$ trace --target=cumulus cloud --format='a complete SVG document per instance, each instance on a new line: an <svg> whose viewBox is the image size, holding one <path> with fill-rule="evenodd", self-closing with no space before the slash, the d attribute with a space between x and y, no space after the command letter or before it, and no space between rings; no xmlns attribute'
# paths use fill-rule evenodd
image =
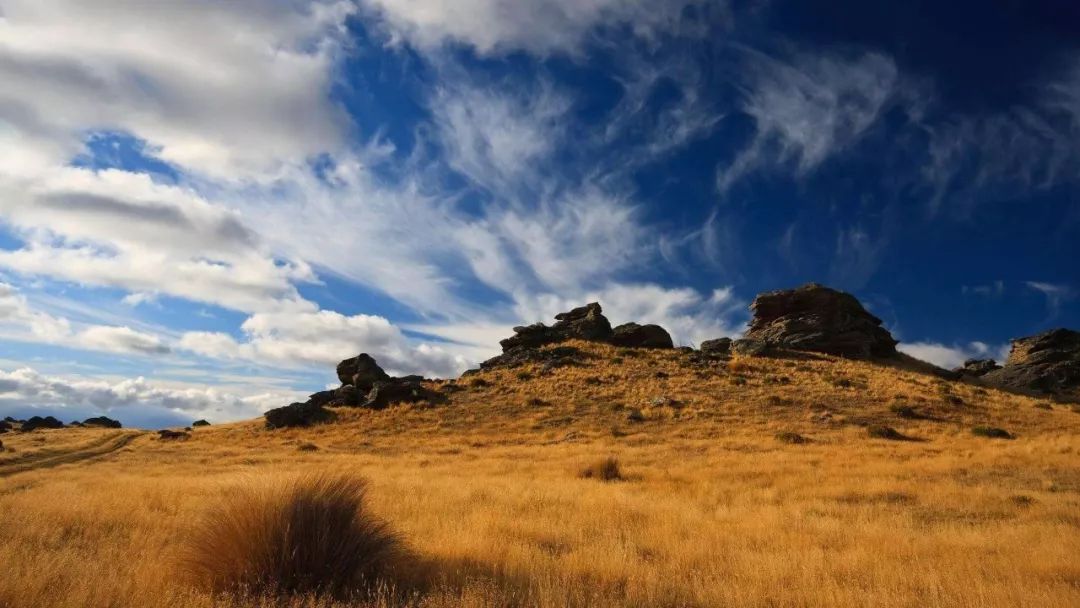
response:
<svg viewBox="0 0 1080 608"><path fill-rule="evenodd" d="M170 349L159 337L122 326L89 325L76 327L67 319L34 309L23 295L11 285L0 282L0 333L8 339L65 346L72 348L125 354L158 355L169 353Z"/></svg>
<svg viewBox="0 0 1080 608"><path fill-rule="evenodd" d="M205 418L224 420L256 416L268 409L292 402L302 397L303 393L292 391L276 391L242 394L214 387L197 386L169 386L148 381L141 376L133 379L112 380L44 375L29 367L8 371L0 369L0 405L19 405L32 408L69 408L83 413L88 409L125 416L129 409L160 408L183 413L188 419Z"/></svg>
<svg viewBox="0 0 1080 608"><path fill-rule="evenodd" d="M470 362L463 356L432 344L413 344L398 328L382 317L367 315L346 316L336 312L323 310L315 313L264 313L251 316L240 326L245 337L240 341L222 332L187 332L180 338L179 347L209 357L229 359L243 359L269 365L317 365L325 368L331 367L341 360L363 352L373 355L382 367L396 374L418 374L441 377L455 376L466 369Z"/></svg>
<svg viewBox="0 0 1080 608"><path fill-rule="evenodd" d="M968 359L994 359L1001 365L1008 358L1009 345L991 345L981 342L971 342L965 345L961 344L948 345L934 342L922 341L924 342L900 343L897 347L901 352L946 369L952 369L960 366Z"/></svg>
<svg viewBox="0 0 1080 608"><path fill-rule="evenodd" d="M346 1L300 3L247 0L223 3L202 0L182 5L164 2L135 3L113 0L89 4L75 0L2 0L0 10L0 106L0 158L24 167L30 162L11 153L27 151L39 161L64 162L80 150L86 129L134 132L151 144L160 158L203 173L230 179L271 170L284 159L303 157L337 148L348 119L328 101L332 66L343 21L355 8Z"/></svg>

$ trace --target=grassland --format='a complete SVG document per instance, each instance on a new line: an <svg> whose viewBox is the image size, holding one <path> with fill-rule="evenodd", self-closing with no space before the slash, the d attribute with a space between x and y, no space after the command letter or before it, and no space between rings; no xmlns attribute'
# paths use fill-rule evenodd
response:
<svg viewBox="0 0 1080 608"><path fill-rule="evenodd" d="M539 367L486 372L460 380L449 404L395 407L383 411L339 410L337 422L308 429L265 431L258 420L197 429L187 441L161 441L146 433L104 455L45 468L14 468L44 450L85 452L115 430L71 429L5 435L0 478L0 607L32 607L330 605L317 597L233 599L211 596L191 586L177 567L178 556L205 513L233 491L316 472L354 474L370 479L370 508L405 537L426 585L384 593L372 603L437 606L1080 606L1080 415L1068 405L940 379L916 369L814 357L695 364L675 351L629 351L581 343L588 364L543 373ZM610 455L618 460L622 481L582 478L581 470ZM1007 441L972 434L974 427L1002 427L1016 438ZM875 439L867 431L888 425L910 441Z"/></svg>

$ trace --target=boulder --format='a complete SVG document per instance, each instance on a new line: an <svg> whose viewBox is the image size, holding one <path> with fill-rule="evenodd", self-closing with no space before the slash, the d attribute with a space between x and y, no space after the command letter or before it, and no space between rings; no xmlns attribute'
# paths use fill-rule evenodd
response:
<svg viewBox="0 0 1080 608"><path fill-rule="evenodd" d="M41 417L39 416L34 416L22 423L21 431L26 432L32 431L40 428L53 429L63 428L64 424L59 420L52 416Z"/></svg>
<svg viewBox="0 0 1080 608"><path fill-rule="evenodd" d="M345 384L335 390L334 398L331 405L342 406L355 406L359 405L361 399L361 395L355 386L349 384Z"/></svg>
<svg viewBox="0 0 1080 608"><path fill-rule="evenodd" d="M272 429L291 427L304 427L328 421L332 416L330 412L321 406L309 403L294 403L289 405L269 410L264 415L266 427Z"/></svg>
<svg viewBox="0 0 1080 608"><path fill-rule="evenodd" d="M733 354L752 357L761 355L765 353L768 347L764 341L756 339L744 338L735 340L731 343L730 349Z"/></svg>
<svg viewBox="0 0 1080 608"><path fill-rule="evenodd" d="M724 337L722 338L707 340L701 343L700 347L700 351L707 354L724 355L731 354L732 339Z"/></svg>
<svg viewBox="0 0 1080 608"><path fill-rule="evenodd" d="M1004 366L981 376L982 380L992 385L1015 390L1046 393L1059 393L1080 387L1080 332L1060 328L1032 336L1013 340L1009 356Z"/></svg>
<svg viewBox="0 0 1080 608"><path fill-rule="evenodd" d="M336 370L339 379L343 385L353 385L360 391L365 393L371 389L375 382L388 379L389 375L377 364L374 358L364 352L355 357L341 361L337 366Z"/></svg>
<svg viewBox="0 0 1080 608"><path fill-rule="evenodd" d="M969 359L964 362L962 367L957 368L952 371L961 376L974 377L980 377L990 372L1002 368L992 359Z"/></svg>
<svg viewBox="0 0 1080 608"><path fill-rule="evenodd" d="M201 419L193 422L191 426L194 427L203 427L210 426L210 424L207 420L203 419Z"/></svg>
<svg viewBox="0 0 1080 608"><path fill-rule="evenodd" d="M617 346L643 348L664 348L669 349L674 347L670 334L660 326L653 324L641 325L632 322L620 325L614 328L611 343Z"/></svg>
<svg viewBox="0 0 1080 608"><path fill-rule="evenodd" d="M865 359L897 356L896 341L887 330L881 327L882 321L865 310L855 296L813 283L794 289L759 294L750 306L754 316L745 338L760 340L768 347L818 352L850 358Z"/></svg>
<svg viewBox="0 0 1080 608"><path fill-rule="evenodd" d="M337 394L336 390L323 390L310 395L307 402L320 407L330 404L336 400Z"/></svg>
<svg viewBox="0 0 1080 608"><path fill-rule="evenodd" d="M372 409L383 409L393 404L400 403L411 403L424 401L431 402L436 402L446 399L442 394L423 387L421 383L423 379L421 376L408 376L376 382L361 406Z"/></svg>
<svg viewBox="0 0 1080 608"><path fill-rule="evenodd" d="M83 423L84 426L97 426L107 428L113 428L115 429L122 428L122 424L119 421L103 416L87 418Z"/></svg>

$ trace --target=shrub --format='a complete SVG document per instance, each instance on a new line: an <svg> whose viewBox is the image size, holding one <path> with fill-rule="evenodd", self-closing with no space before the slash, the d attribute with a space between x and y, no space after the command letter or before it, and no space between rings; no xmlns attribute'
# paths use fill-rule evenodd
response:
<svg viewBox="0 0 1080 608"><path fill-rule="evenodd" d="M215 593L264 594L310 593L338 597L353 597L383 585L392 586L394 575L399 574L405 552L399 538L386 524L372 516L365 507L366 482L362 479L344 476L316 475L262 488L248 489L229 494L221 505L209 513L192 532L180 560L181 572L196 586Z"/></svg>
<svg viewBox="0 0 1080 608"><path fill-rule="evenodd" d="M1009 432L1003 429L995 427L977 426L972 429L972 433L977 436L998 439L1012 439L1013 437Z"/></svg>
<svg viewBox="0 0 1080 608"><path fill-rule="evenodd" d="M586 479L595 479L606 482L613 481L621 481L623 478L618 461L614 456L609 456L593 463L581 470L579 477Z"/></svg>

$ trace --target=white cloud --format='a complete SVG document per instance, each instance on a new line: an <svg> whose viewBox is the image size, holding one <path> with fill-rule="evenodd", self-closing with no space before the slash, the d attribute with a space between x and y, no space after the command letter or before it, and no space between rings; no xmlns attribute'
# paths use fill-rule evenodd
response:
<svg viewBox="0 0 1080 608"><path fill-rule="evenodd" d="M236 212L211 203L191 190L178 186L156 184L149 176L116 170L93 171L65 166L10 180L0 179L0 213L27 241L25 248L0 251L0 265L25 274L40 275L85 285L118 287L141 293L162 293L245 311L284 309L313 310L314 305L300 297L292 282L315 280L311 269L301 261L279 262Z"/></svg>
<svg viewBox="0 0 1080 608"><path fill-rule="evenodd" d="M803 55L788 63L745 48L746 65L742 69L743 77L748 80L741 109L756 121L756 133L752 141L730 164L719 171L717 183L722 193L751 171L776 164L793 166L797 174L805 174L832 156L855 144L874 124L900 89L898 68L890 57L875 53L867 53L854 57L827 55Z"/></svg>
<svg viewBox="0 0 1080 608"><path fill-rule="evenodd" d="M162 355L170 352L170 348L159 337L122 326L89 325L75 326L67 319L34 309L23 295L11 285L0 282L0 334L7 339L64 346L70 348L127 354L152 355Z"/></svg>
<svg viewBox="0 0 1080 608"><path fill-rule="evenodd" d="M179 347L208 357L244 359L267 365L303 366L308 365L330 368L341 360L363 352L370 353L389 373L402 374L414 373L440 377L455 376L466 369L471 361L437 345L425 344L414 345L398 328L382 317L367 315L346 316L336 312L323 310L315 313L264 313L251 316L241 325L245 337L240 342L227 334L216 332L187 332L180 338Z"/></svg>
<svg viewBox="0 0 1080 608"><path fill-rule="evenodd" d="M191 3L103 1L90 4L76 0L2 0L0 8L0 124L0 150L29 150L39 161L64 162L79 150L86 130L126 131L147 140L161 158L204 174L228 178L271 170L284 159L294 159L338 148L347 118L328 101L330 70L344 18L354 9L350 2L265 2L246 0L224 3L201 0ZM30 162L12 156L20 167Z"/></svg>
<svg viewBox="0 0 1080 608"><path fill-rule="evenodd" d="M592 30L597 27L626 25L638 36L650 37L658 30L672 27L679 21L680 12L690 1L647 2L643 0L460 0L454 2L444 2L437 0L365 0L364 4L382 18L396 39L407 41L420 49L432 50L449 42L471 45L480 54L489 55L521 49L539 55L562 53L574 54L578 52Z"/></svg>
<svg viewBox="0 0 1080 608"><path fill-rule="evenodd" d="M1056 284L1047 282L1031 281L1026 281L1026 286L1044 295L1046 299L1048 313L1052 319L1059 314L1062 304L1067 301L1072 300L1076 295L1072 288L1064 284Z"/></svg>
<svg viewBox="0 0 1080 608"><path fill-rule="evenodd" d="M44 375L29 367L9 371L0 370L0 404L19 403L29 407L91 408L107 413L137 408L160 407L187 414L191 419L206 417L215 420L228 420L257 416L268 409L289 403L303 397L303 393L279 390L249 394L242 394L213 387L197 386L168 386L141 378L112 380Z"/></svg>
<svg viewBox="0 0 1080 608"><path fill-rule="evenodd" d="M899 351L921 360L929 362L946 369L953 369L960 366L968 359L983 359L988 358L996 360L999 364L1004 362L1008 357L1009 345L1003 345L995 346L980 342L972 342L966 345L947 345L939 343L925 342L900 343L897 347Z"/></svg>

